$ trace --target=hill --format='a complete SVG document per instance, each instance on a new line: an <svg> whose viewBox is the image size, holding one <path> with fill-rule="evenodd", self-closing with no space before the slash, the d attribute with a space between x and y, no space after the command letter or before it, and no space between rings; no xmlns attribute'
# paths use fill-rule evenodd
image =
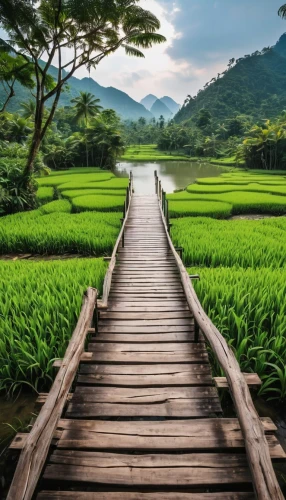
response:
<svg viewBox="0 0 286 500"><path fill-rule="evenodd" d="M80 91L90 92L100 99L103 108L112 108L123 118L138 119L141 117L148 119L152 119L152 114L141 104L132 99L129 95L113 87L103 87L91 78L87 78L79 79L75 77L71 77L68 82L65 92L62 93L60 100L60 106L68 106L73 98L79 95ZM28 100L32 97L29 90L16 83L15 86L15 96L10 101L7 108L7 111L16 112L21 108L21 103ZM53 66L50 69L49 73L55 78L57 77L57 68ZM6 95L2 86L0 89L0 103L4 100Z"/></svg>
<svg viewBox="0 0 286 500"><path fill-rule="evenodd" d="M149 112L152 106L158 98L154 95L152 94L150 94L148 95L139 102L146 108Z"/></svg>
<svg viewBox="0 0 286 500"><path fill-rule="evenodd" d="M154 117L158 119L162 114L166 120L172 118L173 114L167 106L159 99L157 99L152 106L150 111L153 115Z"/></svg>
<svg viewBox="0 0 286 500"><path fill-rule="evenodd" d="M182 107L175 117L176 122L186 121L196 115L200 109L205 108L219 121L242 114L251 115L257 119L275 117L286 108L286 34L283 34L277 44L269 50L265 49L243 57L229 64L228 69L221 75L207 83L204 90L199 91L196 97L190 99L188 103Z"/></svg>
<svg viewBox="0 0 286 500"><path fill-rule="evenodd" d="M163 96L165 97L160 98L160 101L164 103L170 110L174 115L178 112L180 108L180 104L179 104L173 100L173 99L168 96Z"/></svg>

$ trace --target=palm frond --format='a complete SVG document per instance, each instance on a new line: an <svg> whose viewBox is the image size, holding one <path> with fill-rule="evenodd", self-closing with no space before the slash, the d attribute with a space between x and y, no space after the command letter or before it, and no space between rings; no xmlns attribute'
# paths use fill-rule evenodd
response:
<svg viewBox="0 0 286 500"><path fill-rule="evenodd" d="M278 11L278 15L283 19L286 19L286 4L285 4L281 6Z"/></svg>
<svg viewBox="0 0 286 500"><path fill-rule="evenodd" d="M136 57L143 58L145 57L143 53L134 47L130 46L131 45L122 44L122 47L124 47L125 51L126 54L130 56L134 56Z"/></svg>
<svg viewBox="0 0 286 500"><path fill-rule="evenodd" d="M147 49L147 48L151 48L153 44L160 44L166 42L166 38L164 36L157 33L145 32L147 33L140 33L133 35L130 36L128 40L130 42L134 45L138 47L141 47Z"/></svg>

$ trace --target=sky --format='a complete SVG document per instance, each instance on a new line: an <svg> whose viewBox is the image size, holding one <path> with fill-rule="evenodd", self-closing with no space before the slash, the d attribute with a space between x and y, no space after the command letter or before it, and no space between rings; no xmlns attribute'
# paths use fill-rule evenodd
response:
<svg viewBox="0 0 286 500"><path fill-rule="evenodd" d="M224 71L230 58L237 58L268 46L274 45L286 30L286 21L278 17L277 10L283 4L283 0L140 0L141 6L156 14L162 23L160 31L167 39L167 43L145 50L145 60L126 56L122 49L101 62L97 69L91 71L91 76L102 86L113 86L128 93L133 98L139 101L149 93L162 97L167 94L181 104L188 93L194 95L208 81L218 73ZM86 76L85 70L81 70L76 76Z"/></svg>
<svg viewBox="0 0 286 500"><path fill-rule="evenodd" d="M154 13L159 19L161 23L160 33L168 39L165 43L144 51L145 58L128 57L122 48L103 60L96 69L91 69L90 76L105 87L113 86L127 93L134 99L139 101L148 94L152 93L159 98L168 95L181 105L188 94L193 95L217 74L223 72L231 58L237 58L275 44L286 29L286 20L282 20L277 14L279 7L283 4L283 0L140 0L140 5ZM88 70L82 68L74 75L80 78L89 76ZM0 34L5 38L4 33L0 29Z"/></svg>

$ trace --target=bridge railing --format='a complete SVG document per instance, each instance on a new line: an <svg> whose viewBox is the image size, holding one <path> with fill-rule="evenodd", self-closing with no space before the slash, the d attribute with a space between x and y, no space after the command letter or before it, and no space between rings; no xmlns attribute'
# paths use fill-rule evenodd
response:
<svg viewBox="0 0 286 500"><path fill-rule="evenodd" d="M112 276L116 263L117 253L121 243L124 248L124 235L125 227L127 220L130 208L130 203L132 198L133 190L133 175L130 171L129 184L126 190L126 197L123 210L122 226L114 247L110 261L109 266L106 273L103 285L103 289L102 298L98 303L101 309L107 308L108 303L108 299L111 285Z"/></svg>
<svg viewBox="0 0 286 500"><path fill-rule="evenodd" d="M278 482L273 468L268 445L263 426L254 406L250 392L246 381L233 352L228 345L225 339L212 322L203 309L197 296L184 265L173 244L169 234L169 216L168 211L164 210L164 203L165 195L160 181L155 171L155 186L164 225L170 248L174 256L180 274L183 287L190 310L193 314L195 322L198 331L200 330L208 342L217 360L224 372L227 379L229 388L245 442L245 446L255 494L257 499L262 500L283 500L284 498Z"/></svg>

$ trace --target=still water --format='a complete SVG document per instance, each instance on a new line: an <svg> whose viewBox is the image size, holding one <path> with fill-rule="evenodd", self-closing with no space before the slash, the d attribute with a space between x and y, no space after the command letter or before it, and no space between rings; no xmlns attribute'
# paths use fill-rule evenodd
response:
<svg viewBox="0 0 286 500"><path fill-rule="evenodd" d="M162 182L162 186L165 191L170 193L176 190L185 188L189 184L194 182L197 177L212 177L220 175L225 169L209 163L176 161L158 162L121 162L117 164L114 174L120 177L128 176L131 170L134 178L134 187L136 193L145 194L152 194L155 192L154 171L157 170L158 177Z"/></svg>

